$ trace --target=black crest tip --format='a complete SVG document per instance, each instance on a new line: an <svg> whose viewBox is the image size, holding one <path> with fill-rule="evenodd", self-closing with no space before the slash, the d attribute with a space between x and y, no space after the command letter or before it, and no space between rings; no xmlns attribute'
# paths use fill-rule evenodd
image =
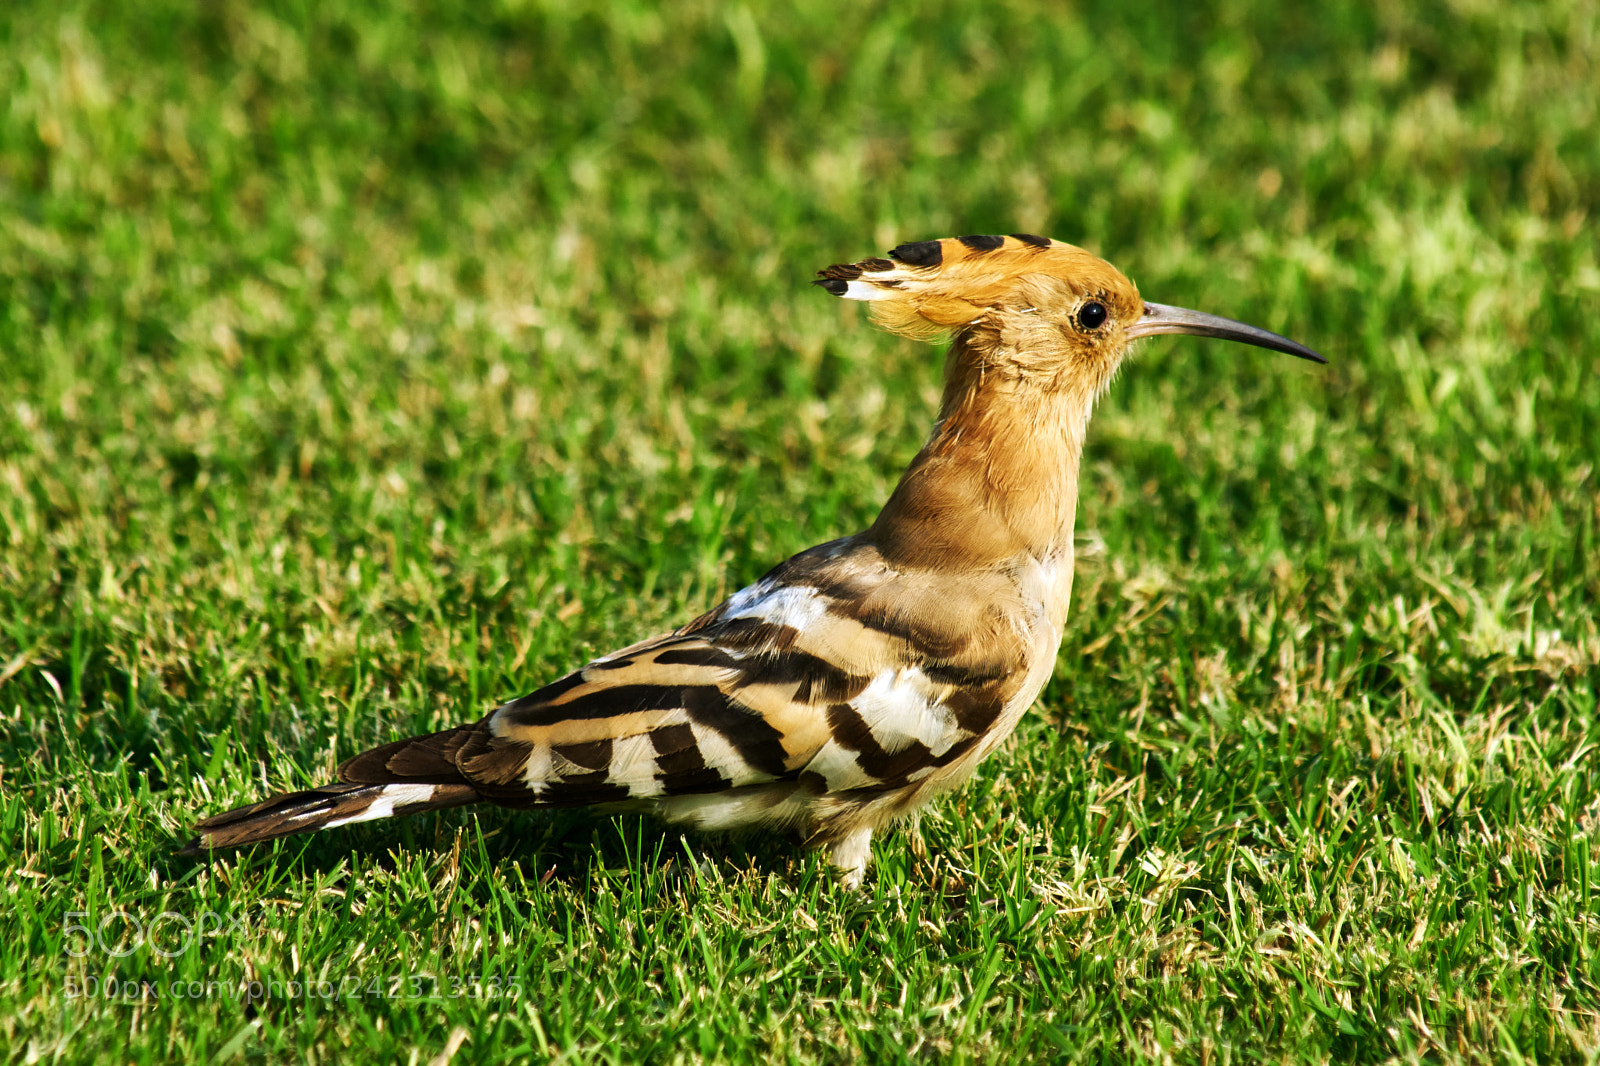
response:
<svg viewBox="0 0 1600 1066"><path fill-rule="evenodd" d="M942 246L938 240L903 243L888 252L891 258L912 266L932 267L942 264Z"/></svg>

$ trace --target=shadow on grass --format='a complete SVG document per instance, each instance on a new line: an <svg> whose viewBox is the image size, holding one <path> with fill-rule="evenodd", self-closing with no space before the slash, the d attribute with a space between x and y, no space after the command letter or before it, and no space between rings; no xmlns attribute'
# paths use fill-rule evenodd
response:
<svg viewBox="0 0 1600 1066"><path fill-rule="evenodd" d="M524 811L484 806L477 811L418 816L385 825L311 834L195 856L178 854L188 836L172 836L148 857L152 867L173 880L188 878L194 869L213 864L258 867L269 879L326 876L358 856L364 869L400 873L407 859L450 860L476 868L500 870L527 886L559 884L578 895L604 882L638 876L658 891L688 890L710 874L729 881L742 876L783 876L793 874L806 853L796 834L687 832L638 814L600 814L566 811Z"/></svg>

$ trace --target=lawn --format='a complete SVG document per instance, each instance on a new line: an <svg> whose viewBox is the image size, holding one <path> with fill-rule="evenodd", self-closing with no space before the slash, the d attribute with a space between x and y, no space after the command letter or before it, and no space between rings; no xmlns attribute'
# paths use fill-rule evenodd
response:
<svg viewBox="0 0 1600 1066"><path fill-rule="evenodd" d="M1161 2L724 5L540 0L214 3L15 0L0 10L0 637L0 1049L4 1062L712 1062L716 1061L1595 1062L1600 1055L1600 135L1600 7L1583 0L1354 6ZM881 838L863 891L844 892L822 860L782 839L690 837L638 819L471 809L342 830L200 861L174 855L195 820L276 789L317 784L364 746L474 718L607 650L688 620L789 554L867 525L929 428L939 385L940 348L891 337L808 283L814 270L919 238L1041 232L1104 254L1154 299L1254 322L1318 348L1329 367L1220 342L1156 337L1120 377L1089 428L1075 599L1055 676L1013 740L912 830Z"/></svg>

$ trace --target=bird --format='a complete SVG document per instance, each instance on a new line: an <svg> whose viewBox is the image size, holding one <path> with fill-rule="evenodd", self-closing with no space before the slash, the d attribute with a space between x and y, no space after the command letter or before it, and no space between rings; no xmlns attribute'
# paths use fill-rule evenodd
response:
<svg viewBox="0 0 1600 1066"><path fill-rule="evenodd" d="M813 283L841 299L867 302L878 325L909 338L949 338L941 402L932 431L869 528L800 552L682 627L610 653L467 724L374 747L342 763L332 784L283 794L204 819L185 851L199 853L403 815L481 803L511 808L594 808L641 811L689 828L791 830L808 847L824 850L846 888L861 887L870 863L872 838L963 783L1013 731L1054 671L1072 588L1079 473L1090 414L1137 340L1165 333L1227 339L1325 364L1318 352L1278 334L1216 315L1145 301L1130 278L1081 247L1031 234L969 236L902 243L883 257L826 267Z"/></svg>

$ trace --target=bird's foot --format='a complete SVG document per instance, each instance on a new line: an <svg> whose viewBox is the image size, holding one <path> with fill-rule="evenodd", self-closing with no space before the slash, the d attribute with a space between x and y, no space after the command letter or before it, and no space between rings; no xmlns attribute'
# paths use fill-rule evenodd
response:
<svg viewBox="0 0 1600 1066"><path fill-rule="evenodd" d="M863 882L871 857L871 847L872 827L866 826L852 831L833 845L829 861L842 873L841 881L846 888L853 890L859 889Z"/></svg>

